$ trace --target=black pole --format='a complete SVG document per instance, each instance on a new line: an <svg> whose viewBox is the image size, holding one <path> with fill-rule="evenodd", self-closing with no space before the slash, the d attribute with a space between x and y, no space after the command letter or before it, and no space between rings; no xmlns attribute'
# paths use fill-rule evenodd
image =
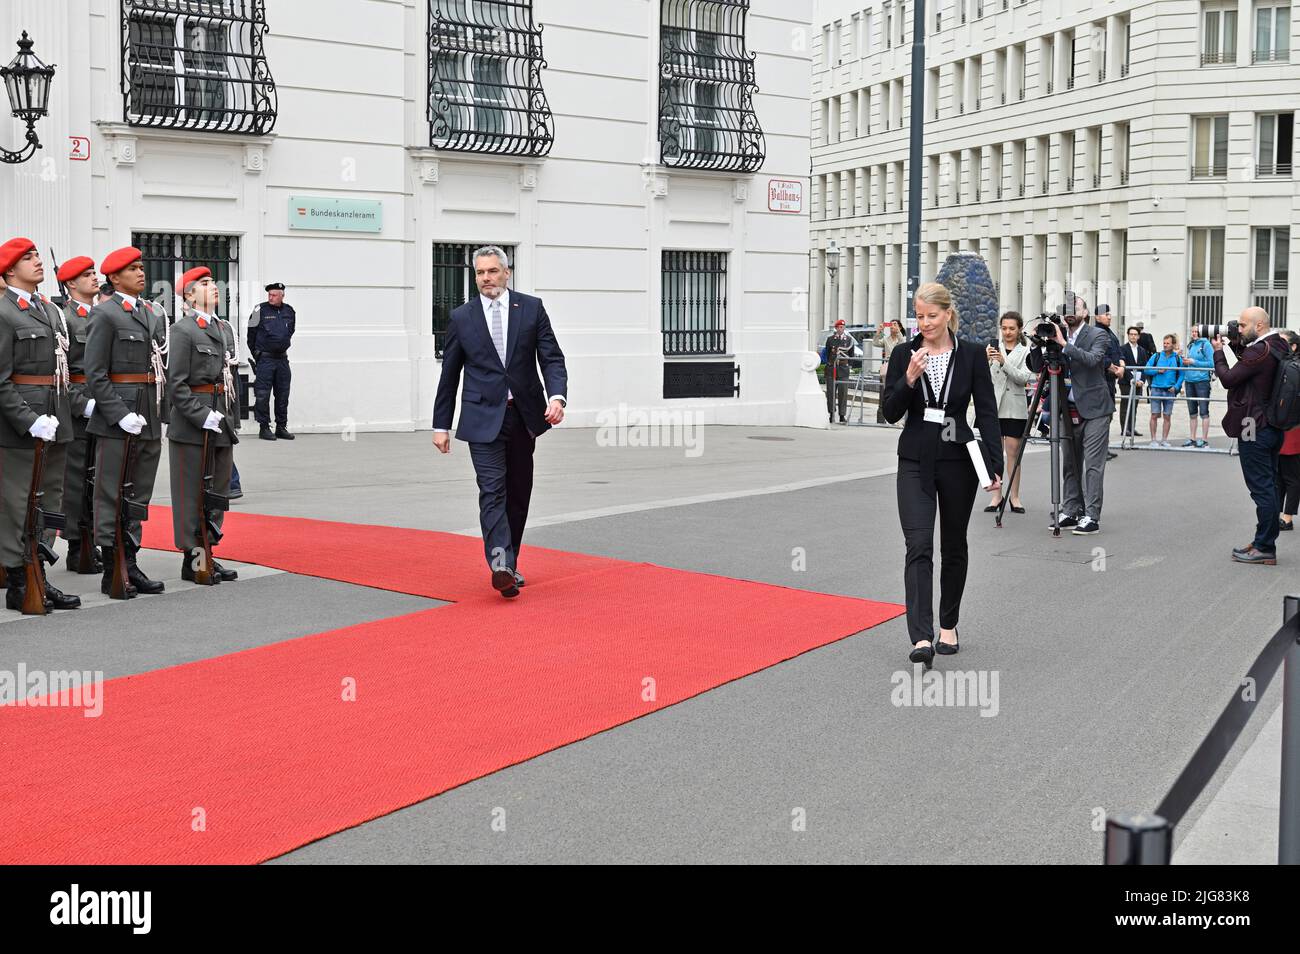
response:
<svg viewBox="0 0 1300 954"><path fill-rule="evenodd" d="M925 111L925 0L914 0L913 37L911 60L911 99L909 167L908 220L907 299L903 307L903 314L907 314L919 286L923 155L923 127ZM903 316L884 316L888 319Z"/></svg>

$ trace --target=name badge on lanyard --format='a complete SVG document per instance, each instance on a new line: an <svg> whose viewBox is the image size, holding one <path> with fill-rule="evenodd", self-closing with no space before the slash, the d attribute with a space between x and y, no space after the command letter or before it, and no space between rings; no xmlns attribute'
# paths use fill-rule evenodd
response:
<svg viewBox="0 0 1300 954"><path fill-rule="evenodd" d="M931 391L931 383L927 373L922 373L922 384L926 402L923 418L925 422L943 425L946 421L946 407L950 396L957 348L957 340L954 336L953 343L953 349L950 353L942 387L942 394L941 399Z"/></svg>

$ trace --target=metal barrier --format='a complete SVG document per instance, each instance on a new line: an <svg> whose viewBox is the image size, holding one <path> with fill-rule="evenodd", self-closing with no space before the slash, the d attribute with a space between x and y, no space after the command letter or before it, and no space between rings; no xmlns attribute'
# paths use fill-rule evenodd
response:
<svg viewBox="0 0 1300 954"><path fill-rule="evenodd" d="M1120 391L1116 399L1127 401L1128 418L1121 422L1121 438L1118 444L1112 443L1112 447L1128 450L1135 449L1154 451L1171 451L1235 455L1237 439L1231 439L1227 449L1210 447L1199 448L1151 446L1139 444L1136 434L1136 414L1139 403L1145 402L1150 405L1149 387L1140 392L1135 391L1129 396ZM1156 400L1181 402L1192 401L1202 401L1212 404L1228 404L1227 397L1188 398L1185 394L1179 397L1157 397Z"/></svg>
<svg viewBox="0 0 1300 954"><path fill-rule="evenodd" d="M1283 680L1278 864L1300 864L1300 594L1283 598L1283 625L1270 639L1242 681L1251 680L1256 692L1250 700L1238 689L1153 814L1117 814L1107 817L1104 848L1105 864L1124 865L1170 864L1172 855L1174 829L1206 787L1237 740L1278 668L1284 665Z"/></svg>

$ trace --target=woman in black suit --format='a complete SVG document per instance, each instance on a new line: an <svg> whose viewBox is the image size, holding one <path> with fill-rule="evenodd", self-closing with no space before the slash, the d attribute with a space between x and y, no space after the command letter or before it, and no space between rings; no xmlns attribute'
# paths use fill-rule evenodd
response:
<svg viewBox="0 0 1300 954"><path fill-rule="evenodd" d="M932 585L934 524L937 510L940 527L941 563L938 653L948 655L958 652L957 624L968 565L967 529L978 487L978 478L966 444L975 439L966 415L973 397L982 454L995 493L1000 490L1003 461L999 421L990 372L983 348L957 339L958 316L947 287L929 282L918 289L914 304L919 333L908 345L894 348L886 374L883 393L884 416L891 424L907 416L898 444L897 494L900 519L906 542L905 579L908 630L913 647L909 659L931 666L935 652Z"/></svg>

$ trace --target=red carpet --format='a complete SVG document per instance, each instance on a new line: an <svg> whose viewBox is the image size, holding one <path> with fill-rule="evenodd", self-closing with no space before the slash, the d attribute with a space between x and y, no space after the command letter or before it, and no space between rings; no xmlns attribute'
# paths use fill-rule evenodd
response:
<svg viewBox="0 0 1300 954"><path fill-rule="evenodd" d="M0 863L251 863L263 860L643 715L895 617L902 607L656 567L527 548L528 587L517 602L487 597L105 683L103 716L89 720L76 708L0 708L0 747L6 769L0 783ZM226 557L444 598L484 595L479 541L444 534L331 524L327 552L304 521L239 514L232 516ZM416 547L428 553L432 575L401 569ZM342 701L345 679L355 681L356 701Z"/></svg>

